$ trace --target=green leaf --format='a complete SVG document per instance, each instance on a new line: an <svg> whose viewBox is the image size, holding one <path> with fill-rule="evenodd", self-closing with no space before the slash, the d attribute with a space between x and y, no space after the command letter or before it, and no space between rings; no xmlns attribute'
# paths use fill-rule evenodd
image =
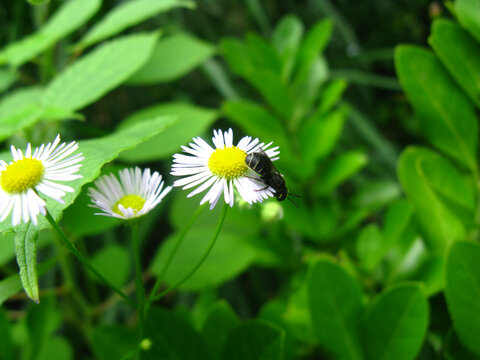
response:
<svg viewBox="0 0 480 360"><path fill-rule="evenodd" d="M290 119L293 113L293 99L287 87L278 75L264 70L251 69L245 75L245 77L252 86L261 94L263 98L276 112L280 116L285 119Z"/></svg>
<svg viewBox="0 0 480 360"><path fill-rule="evenodd" d="M17 72L13 69L9 68L3 68L5 69L0 69L0 93L4 92L6 90L13 84L17 81L18 77L18 76Z"/></svg>
<svg viewBox="0 0 480 360"><path fill-rule="evenodd" d="M335 79L330 82L322 91L320 102L319 111L324 113L330 110L338 103L346 89L348 85L347 81L343 79Z"/></svg>
<svg viewBox="0 0 480 360"><path fill-rule="evenodd" d="M128 81L128 83L135 84L150 84L161 83L176 80L187 74L212 56L215 50L212 45L187 34L179 33L163 39L163 38L158 41L149 59Z"/></svg>
<svg viewBox="0 0 480 360"><path fill-rule="evenodd" d="M92 329L89 333L89 337L93 352L98 360L103 360L122 359L126 354L130 352L138 345L137 334L134 328L124 327L116 325L103 325Z"/></svg>
<svg viewBox="0 0 480 360"><path fill-rule="evenodd" d="M38 230L33 225L29 224L23 224L17 228L15 239L15 251L18 265L20 269L20 276L23 288L24 288L27 295L34 301L38 303L39 300L37 265L37 249L36 244L38 237Z"/></svg>
<svg viewBox="0 0 480 360"><path fill-rule="evenodd" d="M9 45L0 51L0 63L5 62L17 67L30 60L60 40L64 38L87 21L92 16L96 13L101 4L101 0L72 0L66 2L42 28L37 32Z"/></svg>
<svg viewBox="0 0 480 360"><path fill-rule="evenodd" d="M152 342L151 349L141 352L141 360L171 359L194 360L213 359L208 350L206 345L202 338L185 319L171 311L161 308L152 307L149 312L146 318L145 329L145 336L149 338Z"/></svg>
<svg viewBox="0 0 480 360"><path fill-rule="evenodd" d="M465 27L476 40L480 42L480 0L455 0L454 6L455 12L459 20L463 27Z"/></svg>
<svg viewBox="0 0 480 360"><path fill-rule="evenodd" d="M112 10L89 31L80 41L77 47L82 48L86 47L113 36L132 26L141 22L162 12L165 12L178 7L185 7L192 8L195 4L189 1L169 0L137 0L125 2Z"/></svg>
<svg viewBox="0 0 480 360"><path fill-rule="evenodd" d="M233 278L245 270L255 259L255 251L244 240L240 235L223 230L220 234L215 245L207 258L200 268L186 281L182 285L179 289L186 290L200 290L209 287L217 286ZM212 235L212 228L199 229L194 232L189 232L183 241L165 275L165 280L170 286L184 278L201 258L207 248L208 242ZM178 235L173 235L166 240L154 259L151 266L151 270L153 274L158 275L173 247Z"/></svg>
<svg viewBox="0 0 480 360"><path fill-rule="evenodd" d="M316 191L320 194L327 194L331 192L342 183L347 180L367 164L368 159L365 153L360 151L348 151L350 152L345 152L329 162L316 185Z"/></svg>
<svg viewBox="0 0 480 360"><path fill-rule="evenodd" d="M444 277L444 257L438 255L436 256L428 256L425 260L419 261L419 267L418 269L411 278L411 280L422 283L424 290L425 295L429 297L435 295L444 289L445 284Z"/></svg>
<svg viewBox="0 0 480 360"><path fill-rule="evenodd" d="M112 284L118 287L124 286L130 274L131 256L129 251L122 246L114 243L101 249L92 256L91 261L95 269L97 269L106 279L110 280ZM93 280L99 280L93 274L89 273Z"/></svg>
<svg viewBox="0 0 480 360"><path fill-rule="evenodd" d="M474 174L478 173L476 153L478 138L478 126L474 108L470 101L450 76L436 56L421 48L412 46L400 46L396 48L395 59L396 69L401 83L413 105L423 133L434 146L448 154L469 168Z"/></svg>
<svg viewBox="0 0 480 360"><path fill-rule="evenodd" d="M39 5L44 4L49 2L51 0L27 0L30 4L35 5Z"/></svg>
<svg viewBox="0 0 480 360"><path fill-rule="evenodd" d="M221 301L212 308L207 318L202 327L201 332L205 342L209 348L215 359L219 359L223 348L229 336L235 328L239 325L240 321L235 313L228 304L227 302Z"/></svg>
<svg viewBox="0 0 480 360"><path fill-rule="evenodd" d="M309 30L300 48L298 53L296 66L297 70L293 83L295 87L297 87L306 81L312 65L329 42L333 28L332 20L326 19L318 22Z"/></svg>
<svg viewBox="0 0 480 360"><path fill-rule="evenodd" d="M46 341L39 354L37 355L36 360L49 360L53 359L60 360L72 360L74 357L74 352L71 345L62 337L56 336L50 338Z"/></svg>
<svg viewBox="0 0 480 360"><path fill-rule="evenodd" d="M462 343L475 354L480 355L480 345L477 335L480 331L480 244L476 243L461 241L452 245L447 255L446 265L445 269L446 275L446 286L445 293L449 312L453 320L454 327Z"/></svg>
<svg viewBox="0 0 480 360"><path fill-rule="evenodd" d="M405 360L414 359L420 350L425 337L428 324L428 304L421 287L414 284L403 284L394 286L382 292L367 309L362 325L362 336L366 358L370 360Z"/></svg>
<svg viewBox="0 0 480 360"><path fill-rule="evenodd" d="M384 254L384 243L381 231L377 225L371 224L361 230L356 242L356 252L358 257L360 261L360 265L366 270L370 272L376 269L382 258Z"/></svg>
<svg viewBox="0 0 480 360"><path fill-rule="evenodd" d="M14 360L15 358L14 345L12 340L11 325L9 319L8 321L6 310L2 307L0 307L0 352L2 360Z"/></svg>
<svg viewBox="0 0 480 360"><path fill-rule="evenodd" d="M307 279L307 286L309 305L312 322L318 339L323 347L335 354L335 358L354 360L363 358L357 332L362 310L362 293L358 282L341 267L328 259L322 259L311 265Z"/></svg>
<svg viewBox="0 0 480 360"><path fill-rule="evenodd" d="M480 356L473 354L467 349L463 345L458 338L455 332L451 328L446 337L443 345L445 360L479 360Z"/></svg>
<svg viewBox="0 0 480 360"><path fill-rule="evenodd" d="M287 82L288 82L295 64L296 56L303 35L304 29L302 22L294 15L286 15L277 24L273 34L272 41L282 61L282 79Z"/></svg>
<svg viewBox="0 0 480 360"><path fill-rule="evenodd" d="M407 200L403 199L399 199L388 208L384 218L383 229L383 237L385 241L392 245L398 242L404 234L407 229L408 225L410 224L413 213L413 209L411 204Z"/></svg>
<svg viewBox="0 0 480 360"><path fill-rule="evenodd" d="M419 160L419 173L427 182L431 188L452 202L463 207L471 212L473 218L473 213L475 210L476 197L475 190L473 183L469 182L452 164L442 157L438 155L433 155L427 158ZM459 193L458 189L463 189Z"/></svg>
<svg viewBox="0 0 480 360"><path fill-rule="evenodd" d="M325 115L324 113L318 112L304 122L303 123L299 133L301 150L302 150L303 157L310 161L314 161L327 156L333 151L340 137L342 132L346 114L346 109L344 107Z"/></svg>
<svg viewBox="0 0 480 360"><path fill-rule="evenodd" d="M126 80L145 63L150 56L159 34L151 34L135 34L116 39L103 45L81 58L52 81L48 86L45 92L44 105L48 107L59 108L69 110L78 110L95 101Z"/></svg>
<svg viewBox="0 0 480 360"><path fill-rule="evenodd" d="M164 103L140 110L131 115L120 124L119 128L121 129L154 117L170 115L171 116L177 116L178 120L172 125L165 129L165 131L157 135L133 149L122 153L120 157L122 160L136 163L168 158L174 153L180 151L180 146L191 141L193 137L203 134L219 116L218 112L212 109L198 107L187 103L177 102L172 103Z"/></svg>
<svg viewBox="0 0 480 360"><path fill-rule="evenodd" d="M276 52L272 46L266 41L261 37L253 33L248 33L246 37L246 44L248 55L252 64L254 68L267 72L271 72L273 74L280 75L282 66L279 58Z"/></svg>
<svg viewBox="0 0 480 360"><path fill-rule="evenodd" d="M80 192L83 185L92 181L97 178L103 165L113 160L123 151L133 148L140 143L162 132L165 128L173 123L175 118L165 116L147 120L129 127L126 127L102 138L79 141L79 151L82 152L85 159L79 172L83 177L68 183L75 190L71 193L68 193L63 199L65 203L61 204L51 199L47 199L47 208L54 218L58 221L64 209L71 205ZM14 229L8 219L0 224L0 232ZM39 229L48 228L50 224L43 218L39 218Z"/></svg>
<svg viewBox="0 0 480 360"><path fill-rule="evenodd" d="M432 34L429 39L430 44L457 82L470 97L475 104L480 105L480 45L467 33L460 27L452 22L442 19L438 19L434 21L432 28Z"/></svg>
<svg viewBox="0 0 480 360"><path fill-rule="evenodd" d="M230 38L226 37L221 40L220 45L220 50L232 71L234 73L238 75L243 76L254 68L248 56L246 47L244 43L239 40L234 38Z"/></svg>
<svg viewBox="0 0 480 360"><path fill-rule="evenodd" d="M5 139L32 125L41 118L43 111L41 106L41 102L43 97L43 89L39 87L27 87L15 91L3 97L0 101L0 141Z"/></svg>
<svg viewBox="0 0 480 360"><path fill-rule="evenodd" d="M415 210L415 216L423 235L424 240L430 250L439 255L443 255L448 246L454 241L465 237L465 230L462 224L441 201L422 175L420 164L424 161L430 159L437 159L438 155L432 151L427 149L416 147L409 147L400 155L398 170L398 176L403 188Z"/></svg>
<svg viewBox="0 0 480 360"><path fill-rule="evenodd" d="M243 323L231 332L223 349L222 355L220 359L225 360L246 360L244 359L254 360L283 359L284 334L282 331L270 325L266 322L258 320L251 320Z"/></svg>

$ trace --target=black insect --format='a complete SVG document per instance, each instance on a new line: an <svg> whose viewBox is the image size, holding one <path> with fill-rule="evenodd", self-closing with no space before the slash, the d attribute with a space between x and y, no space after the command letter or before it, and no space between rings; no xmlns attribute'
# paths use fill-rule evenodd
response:
<svg viewBox="0 0 480 360"><path fill-rule="evenodd" d="M289 197L288 189L283 176L277 169L269 157L261 147L258 151L251 153L246 156L245 162L247 166L258 174L261 180L266 186L261 191L271 186L275 191L275 196L279 202L288 198L294 205L298 207L296 203Z"/></svg>

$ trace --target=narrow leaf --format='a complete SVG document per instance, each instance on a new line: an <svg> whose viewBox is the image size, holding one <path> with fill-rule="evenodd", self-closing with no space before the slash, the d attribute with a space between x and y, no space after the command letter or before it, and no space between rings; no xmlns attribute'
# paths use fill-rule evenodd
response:
<svg viewBox="0 0 480 360"><path fill-rule="evenodd" d="M128 28L160 13L179 7L193 7L195 4L189 1L171 0L136 0L125 2L112 10L89 31L81 40L77 46L82 48L86 47L113 36Z"/></svg>
<svg viewBox="0 0 480 360"><path fill-rule="evenodd" d="M100 7L101 0L71 0L64 2L64 4L44 26L37 32L9 45L0 51L0 63L5 62L17 67L32 59L46 49L65 37L85 23Z"/></svg>
<svg viewBox="0 0 480 360"><path fill-rule="evenodd" d="M39 301L38 281L37 268L37 251L36 242L38 238L38 229L29 223L18 226L15 238L15 249L17 261L20 271L20 278L24 289L27 295L34 301L38 303Z"/></svg>
<svg viewBox="0 0 480 360"><path fill-rule="evenodd" d="M103 45L80 59L53 80L48 86L45 93L44 106L69 110L80 109L96 100L125 81L146 62L150 55L158 36L157 34L135 34L116 39Z"/></svg>

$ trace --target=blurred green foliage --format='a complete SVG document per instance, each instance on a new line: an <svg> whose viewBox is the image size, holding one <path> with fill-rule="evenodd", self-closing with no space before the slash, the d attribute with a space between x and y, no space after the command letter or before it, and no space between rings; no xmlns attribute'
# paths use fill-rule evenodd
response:
<svg viewBox="0 0 480 360"><path fill-rule="evenodd" d="M85 157L81 178L75 181L63 204L48 201L48 209L106 278L133 297L134 269L125 229L117 220L95 217L84 190L100 175L127 166L144 165L162 172L170 185L170 156L196 136L209 137L213 128L234 128L236 141L243 133L281 147L277 165L298 205L273 199L254 206L237 202L228 214L219 239L205 263L189 280L149 309L141 339L136 328L137 314L62 250L43 218L38 226L11 227L9 219L1 223L0 252L0 358L5 359L367 359L480 359L479 336L480 252L478 242L478 118L480 82L480 1L460 0L443 4L426 1L286 1L80 0L58 1L8 1L0 4L0 159L9 159L8 145L41 144L60 132L65 139L76 139ZM198 207L199 198L187 199L182 191L175 191L139 225L145 286L151 288L185 224ZM199 214L164 277L167 285L176 284L202 256L221 211L216 209Z"/></svg>

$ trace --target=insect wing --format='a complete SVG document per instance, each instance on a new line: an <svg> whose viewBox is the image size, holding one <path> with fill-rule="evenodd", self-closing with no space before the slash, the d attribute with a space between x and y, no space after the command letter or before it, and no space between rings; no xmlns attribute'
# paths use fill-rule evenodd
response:
<svg viewBox="0 0 480 360"><path fill-rule="evenodd" d="M276 167L273 162L263 149L260 146L256 152L261 154L265 157L265 161L269 161L268 162L271 166L271 171L276 174L281 175L281 174Z"/></svg>

